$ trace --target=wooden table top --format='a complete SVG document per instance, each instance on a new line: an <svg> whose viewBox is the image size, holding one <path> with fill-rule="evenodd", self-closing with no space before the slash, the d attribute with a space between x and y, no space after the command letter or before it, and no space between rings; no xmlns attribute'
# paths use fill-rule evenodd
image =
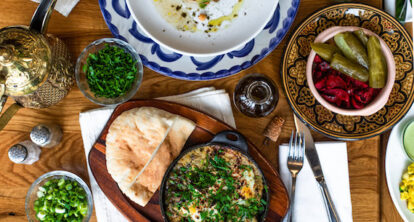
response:
<svg viewBox="0 0 414 222"><path fill-rule="evenodd" d="M73 172L88 180L85 156L79 123L79 112L99 107L85 98L75 85L72 90L66 98L57 105L47 109L38 110L28 109L21 109L0 134L0 145L2 169L0 173L0 221L26 221L24 204L26 194L32 182L41 175L49 171L61 169ZM237 82L245 75L249 73L262 73L272 78L279 88L280 99L277 109L269 116L265 118L254 119L244 116L233 107L237 128L250 140L258 146L262 143L263 137L261 132L273 116L278 115L286 119L286 123L278 142L260 150L277 169L277 150L278 144L287 142L291 132L294 127L292 112L282 89L279 68L284 46L286 42L286 37L277 48L264 60L239 74L221 80L198 82L187 82L166 77L146 68L145 68L143 82L135 98L151 98L179 94L202 87L212 86L232 93ZM347 142L348 148L349 170L353 215L354 221L402 221L394 207L386 187L384 169L384 150L388 134L361 141ZM81 0L71 14L67 18L54 11L50 22L48 32L56 35L61 38L67 43L75 61L81 50L91 42L97 39L112 36L102 17L97 0ZM40 160L32 165L24 165L14 164L7 158L7 149L14 144L29 138L29 133L32 127L41 122L53 122L62 126L64 132L63 141L59 146L51 149L44 149ZM0 5L0 27L23 24L28 25L37 5L29 0L1 0ZM304 19L316 10L332 4L332 0L301 0L299 11L293 26L294 28ZM367 0L363 2L381 9L382 0ZM330 140L317 133L314 133L315 140ZM11 99L6 103L6 108L13 103ZM97 221L94 214L92 221Z"/></svg>

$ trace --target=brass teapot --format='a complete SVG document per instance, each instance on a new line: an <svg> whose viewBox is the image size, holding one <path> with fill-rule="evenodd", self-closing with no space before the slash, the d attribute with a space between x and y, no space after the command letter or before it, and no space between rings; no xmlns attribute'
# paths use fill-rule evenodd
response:
<svg viewBox="0 0 414 222"><path fill-rule="evenodd" d="M2 130L15 113L22 107L33 108L45 108L56 104L66 96L74 82L74 70L67 47L61 40L54 36L50 35L44 35L49 19L54 7L56 0L42 0L33 17L30 26L11 26L0 29L0 113L8 97L12 97L16 102L5 111L0 118L0 130Z"/></svg>

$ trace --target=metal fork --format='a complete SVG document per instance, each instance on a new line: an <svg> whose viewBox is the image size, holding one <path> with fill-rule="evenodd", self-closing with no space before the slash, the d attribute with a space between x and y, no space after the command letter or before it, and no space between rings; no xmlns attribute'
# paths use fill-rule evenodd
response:
<svg viewBox="0 0 414 222"><path fill-rule="evenodd" d="M289 143L289 149L287 165L290 172L292 176L292 180L290 196L290 207L289 220L287 221L292 221L293 215L293 208L294 206L295 194L296 178L303 166L304 158L305 142L304 137L304 133L297 132L297 134L293 130L291 136Z"/></svg>

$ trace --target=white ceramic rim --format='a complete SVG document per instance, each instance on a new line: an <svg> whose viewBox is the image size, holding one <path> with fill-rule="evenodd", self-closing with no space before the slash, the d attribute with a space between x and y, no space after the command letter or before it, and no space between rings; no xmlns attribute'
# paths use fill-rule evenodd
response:
<svg viewBox="0 0 414 222"><path fill-rule="evenodd" d="M406 205L406 201L401 200L400 197L395 195L396 191L399 195L399 187L393 186L393 180L392 173L396 172L396 166L391 163L396 162L391 160L398 158L397 162L402 164L398 168L399 171L403 164L404 168L404 172L399 172L398 179L399 177L398 185L401 180L402 175L406 170L408 164L412 162L406 153L401 142L401 139L403 131L407 125L414 121L413 117L414 111L412 107L406 117L399 123L395 125L390 134L385 155L385 173L388 191L390 195L394 205L400 215L405 221L409 221L414 218L414 214L410 213L407 208L403 209L400 205ZM410 219L408 216L409 214L411 217ZM398 189L397 191L394 189Z"/></svg>
<svg viewBox="0 0 414 222"><path fill-rule="evenodd" d="M336 34L340 32L355 31L361 29L368 35L372 35L376 36L379 40L387 63L388 74L387 78L387 82L385 86L377 96L370 104L365 107L361 109L357 109L353 110L340 108L328 102L321 96L317 90L314 85L313 79L312 72L313 61L316 54L312 49L308 58L306 68L306 75L309 88L312 93L318 102L323 106L333 112L344 115L353 116L368 116L373 114L380 110L387 102L395 81L396 70L395 69L395 62L393 56L390 58L385 55L394 55L390 49L383 39L376 34L369 30L360 27L350 26L335 26L330 28L329 28L322 32L315 38L315 42L325 42L330 39Z"/></svg>
<svg viewBox="0 0 414 222"><path fill-rule="evenodd" d="M201 57L206 57L215 56L227 53L235 50L241 47L253 39L261 32L272 17L275 10L276 10L277 6L280 2L278 0L276 4L273 4L273 7L271 11L267 16L264 23L260 26L258 26L258 28L253 34L243 41L238 44L228 48L212 53L199 53L186 51L174 48L166 44L159 40L154 36L141 24L139 20L135 14L134 10L132 10L132 6L130 2L132 0L126 0L127 6L130 10L132 16L134 20L137 24L140 29L141 30L152 40L154 41L163 47L174 52L184 55L188 56Z"/></svg>

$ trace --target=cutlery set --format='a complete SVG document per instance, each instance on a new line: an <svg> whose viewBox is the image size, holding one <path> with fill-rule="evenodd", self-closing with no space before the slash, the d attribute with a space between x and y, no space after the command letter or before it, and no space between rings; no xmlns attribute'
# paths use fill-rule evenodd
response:
<svg viewBox="0 0 414 222"><path fill-rule="evenodd" d="M296 132L292 132L291 137L289 143L289 148L287 166L292 176L292 180L290 194L290 208L288 216L288 222L293 221L294 208L295 200L295 194L296 180L298 175L304 164L304 154L305 154L312 171L321 191L324 202L326 209L328 218L330 222L340 222L340 219L338 215L333 202L327 186L325 180L317 151L314 142L313 138L310 131L308 127L295 116L294 115L294 120L296 128Z"/></svg>

